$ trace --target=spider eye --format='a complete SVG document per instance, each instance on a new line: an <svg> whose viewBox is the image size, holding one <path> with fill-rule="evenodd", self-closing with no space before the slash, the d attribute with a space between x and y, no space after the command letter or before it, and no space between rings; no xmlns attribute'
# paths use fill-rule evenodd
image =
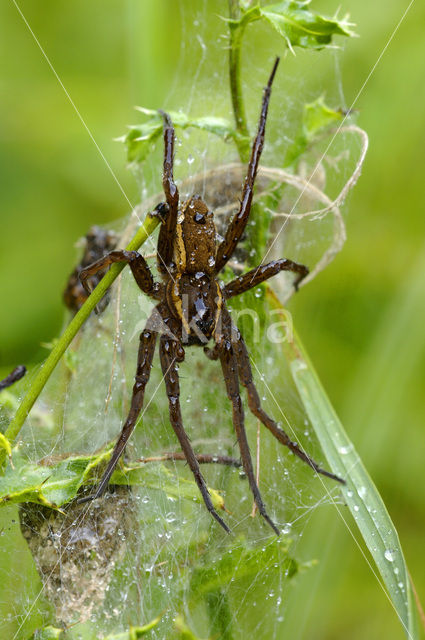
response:
<svg viewBox="0 0 425 640"><path fill-rule="evenodd" d="M199 224L205 224L205 215L198 213L196 213L193 218L196 223Z"/></svg>

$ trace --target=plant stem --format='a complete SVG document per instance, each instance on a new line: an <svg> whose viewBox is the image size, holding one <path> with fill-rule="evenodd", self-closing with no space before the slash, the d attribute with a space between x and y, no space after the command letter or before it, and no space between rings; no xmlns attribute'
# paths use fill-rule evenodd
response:
<svg viewBox="0 0 425 640"><path fill-rule="evenodd" d="M77 333L124 267L125 263L113 264L78 312L73 318L41 367L30 388L21 403L13 419L4 435L11 443L15 440L31 409L59 361ZM159 223L159 217L148 215L143 223L127 246L128 251L137 250L147 239ZM5 453L3 449L0 453L0 465L4 463Z"/></svg>
<svg viewBox="0 0 425 640"><path fill-rule="evenodd" d="M240 17L239 0L229 0L229 15L231 20L234 21L229 23L229 75L231 96L236 129L237 135L235 140L241 162L248 162L250 153L249 132L242 92L241 77L241 49L244 27L241 23L237 23Z"/></svg>

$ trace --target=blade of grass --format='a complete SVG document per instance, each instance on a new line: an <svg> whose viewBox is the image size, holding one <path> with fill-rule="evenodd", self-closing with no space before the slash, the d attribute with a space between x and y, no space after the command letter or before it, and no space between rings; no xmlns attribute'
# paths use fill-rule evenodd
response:
<svg viewBox="0 0 425 640"><path fill-rule="evenodd" d="M81 327L105 294L108 289L124 268L125 263L119 263L113 265L96 287L60 337L44 363L39 370L29 389L4 435L11 443L15 440L31 409L41 392L50 376L66 350ZM159 218L148 214L145 220L132 239L126 247L128 251L137 250L147 239L159 223ZM0 449L0 466L3 465L6 453L4 449Z"/></svg>
<svg viewBox="0 0 425 640"><path fill-rule="evenodd" d="M343 477L347 484L342 490L346 504L352 514L367 547L378 569L398 617L408 638L414 640L418 637L416 611L407 568L396 529L379 494L339 420L298 337L294 331L293 340L282 343L296 385L307 414L333 472ZM268 298L275 309L284 310L274 293L268 288Z"/></svg>

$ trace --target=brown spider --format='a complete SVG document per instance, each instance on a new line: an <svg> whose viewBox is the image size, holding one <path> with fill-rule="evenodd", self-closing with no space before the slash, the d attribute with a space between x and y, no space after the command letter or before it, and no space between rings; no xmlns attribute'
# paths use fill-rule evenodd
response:
<svg viewBox="0 0 425 640"><path fill-rule="evenodd" d="M168 114L161 112L164 122L164 143L163 184L166 202L156 207L162 221L157 244L158 268L164 282L156 283L145 260L137 251L116 250L81 271L80 278L88 292L87 280L98 271L115 262L128 262L139 289L158 302L141 335L137 367L130 411L114 449L109 463L95 493L80 500L87 501L101 496L134 428L143 404L145 388L149 378L156 342L159 337L160 360L168 397L170 421L208 510L228 533L229 528L215 510L198 462L183 426L180 407L178 365L185 357L184 345L203 345L205 353L212 360L220 360L228 396L232 404L234 426L239 446L243 468L260 513L279 536L279 530L267 514L255 477L244 422L244 413L239 390L239 381L246 388L250 410L272 433L278 440L317 472L341 482L339 477L319 467L263 410L253 380L248 351L240 332L233 324L225 301L250 289L283 270L289 270L297 273L295 288L308 272L306 267L286 259L277 260L252 270L222 287L216 277L232 255L245 229L251 209L254 183L264 142L266 120L272 84L279 60L277 58L264 92L259 123L243 188L240 207L230 223L223 241L217 246L213 214L199 196L194 196L179 206L178 190L173 177L174 129ZM211 350L205 346L211 339L216 343Z"/></svg>
<svg viewBox="0 0 425 640"><path fill-rule="evenodd" d="M75 314L81 307L88 297L88 293L83 287L79 278L80 271L85 267L91 265L96 261L115 248L117 241L117 237L113 232L105 230L96 226L92 226L84 238L85 243L84 252L81 261L70 275L65 289L63 293L64 304ZM98 284L107 271L106 270L99 270L91 280L93 288ZM107 306L110 299L107 293L96 310L102 312Z"/></svg>

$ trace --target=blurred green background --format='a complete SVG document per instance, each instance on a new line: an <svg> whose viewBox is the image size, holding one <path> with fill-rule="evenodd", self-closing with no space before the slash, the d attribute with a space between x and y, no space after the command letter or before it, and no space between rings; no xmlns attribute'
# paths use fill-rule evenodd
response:
<svg viewBox="0 0 425 640"><path fill-rule="evenodd" d="M341 13L350 12L360 38L341 41L341 51L318 53L297 51L297 59L286 58L280 81L295 106L325 91L332 105L349 107L359 92L357 121L370 135L370 147L361 179L345 207L348 235L346 246L330 267L296 297L291 306L295 322L332 401L384 499L397 528L418 594L425 600L424 394L425 290L424 142L425 138L425 6L416 0L369 80L364 83L406 9L408 0L337 2L315 0L312 8L332 15L341 3ZM0 374L20 363L38 363L46 353L39 343L50 341L61 329L64 313L60 294L75 261L75 243L92 224L110 223L130 212L130 205L120 190L12 1L0 3L0 43L1 69L0 134L1 224L0 247ZM195 115L231 116L226 73L225 26L219 16L227 14L227 2L215 0L146 0L71 2L22 0L19 6L132 204L140 200L140 186L126 169L124 147L112 139L124 133L127 124L139 121L132 105L188 110ZM298 579L287 615L293 638L403 638L403 634L390 605L343 523L328 510L316 510L296 551L304 558L319 557L319 566ZM258 108L258 95L274 54L282 50L282 43L258 29L247 37L242 56L251 124ZM324 522L327 528L318 550L314 530L323 531ZM281 126L290 141L292 115ZM146 166L147 185L155 168Z"/></svg>

